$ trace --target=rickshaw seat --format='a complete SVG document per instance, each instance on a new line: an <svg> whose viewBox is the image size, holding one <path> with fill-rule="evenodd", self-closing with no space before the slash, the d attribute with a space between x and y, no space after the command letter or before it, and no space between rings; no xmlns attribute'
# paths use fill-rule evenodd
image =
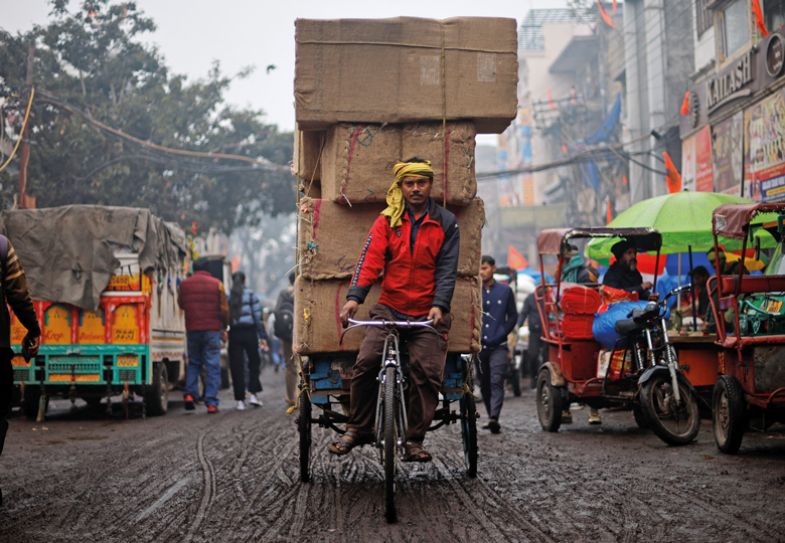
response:
<svg viewBox="0 0 785 543"><path fill-rule="evenodd" d="M744 275L741 282L741 288L740 293L780 292L785 292L785 276L781 275L764 276L762 275ZM739 280L738 275L732 276L723 276L721 280L722 282L722 291L724 295L735 293Z"/></svg>

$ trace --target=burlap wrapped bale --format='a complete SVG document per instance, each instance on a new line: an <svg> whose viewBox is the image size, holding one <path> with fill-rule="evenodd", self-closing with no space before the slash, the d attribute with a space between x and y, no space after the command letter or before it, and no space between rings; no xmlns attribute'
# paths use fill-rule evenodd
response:
<svg viewBox="0 0 785 543"><path fill-rule="evenodd" d="M296 128L294 132L293 159L293 173L303 181L306 186L314 182L318 182L321 174L320 158L325 142L325 133L320 131L312 132L304 132Z"/></svg>
<svg viewBox="0 0 785 543"><path fill-rule="evenodd" d="M313 280L299 276L295 283L294 331L293 345L296 353L304 354L350 352L357 351L364 335L362 331L350 331L340 343L340 337L342 329L339 316L350 284L350 280ZM478 352L481 321L481 297L479 277L458 277L451 310L453 321L449 337L448 348L450 352ZM369 310L378 300L380 293L380 284L375 284L361 307L355 318L367 319Z"/></svg>
<svg viewBox="0 0 785 543"><path fill-rule="evenodd" d="M451 122L444 126L440 123L425 123L398 125L344 124L332 127L327 131L324 146L321 153L321 169L320 178L322 197L346 205L354 205L360 203L384 203L389 186L394 179L391 168L395 162L415 156L431 161L435 173L432 196L442 203L446 192L446 203L454 205L467 205L475 196L477 191L474 156L476 132L471 122Z"/></svg>
<svg viewBox="0 0 785 543"><path fill-rule="evenodd" d="M347 207L325 200L304 198L300 200L298 237L299 273L311 279L343 279L351 277L371 226L383 208L381 204ZM477 275L479 269L482 228L485 222L484 206L482 200L477 197L466 207L449 207L455 213L460 229L460 240L458 274L465 276Z"/></svg>
<svg viewBox="0 0 785 543"><path fill-rule="evenodd" d="M400 123L427 120L435 121L465 119L474 119L480 132L501 133L517 114L518 46L515 19L467 17L438 20L407 17L389 19L297 20L295 24L296 58L294 90L296 119L303 130L321 129L340 122Z"/></svg>

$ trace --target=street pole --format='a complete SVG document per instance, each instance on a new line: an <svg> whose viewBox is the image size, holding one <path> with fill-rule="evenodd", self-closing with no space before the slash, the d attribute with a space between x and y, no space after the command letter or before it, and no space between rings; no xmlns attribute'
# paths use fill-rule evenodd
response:
<svg viewBox="0 0 785 543"><path fill-rule="evenodd" d="M24 132L19 136L22 137L20 169L19 176L19 186L17 207L21 209L26 207L26 193L27 171L29 160L29 130L26 126ZM35 42L31 41L28 48L26 79L26 88L27 90L25 99L23 103L28 101L32 90L33 78L33 67L35 55Z"/></svg>

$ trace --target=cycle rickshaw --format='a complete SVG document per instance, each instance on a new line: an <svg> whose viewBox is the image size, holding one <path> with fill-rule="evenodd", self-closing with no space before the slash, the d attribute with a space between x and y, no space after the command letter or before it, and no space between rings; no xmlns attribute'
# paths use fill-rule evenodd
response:
<svg viewBox="0 0 785 543"><path fill-rule="evenodd" d="M407 422L404 398L406 386L406 361L405 342L401 341L400 332L408 329L430 327L430 321L414 321L350 320L350 326L342 333L368 326L379 326L388 330L379 377L379 390L376 413L375 442L384 470L384 509L387 522L396 522L395 493L396 456L402 455L405 443L405 433ZM333 354L303 356L300 389L300 412L298 420L300 478L303 483L311 480L310 464L313 424L343 433L347 417L352 365L356 354ZM449 352L446 361L444 378L440 392L441 406L437 409L429 432L446 425L460 423L466 472L469 477L476 477L478 455L476 421L477 415L472 382L472 356Z"/></svg>

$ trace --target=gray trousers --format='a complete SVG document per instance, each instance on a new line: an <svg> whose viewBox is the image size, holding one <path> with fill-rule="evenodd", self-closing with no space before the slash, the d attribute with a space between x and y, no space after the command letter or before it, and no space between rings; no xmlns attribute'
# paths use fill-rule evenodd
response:
<svg viewBox="0 0 785 543"><path fill-rule="evenodd" d="M489 418L498 419L503 405L505 389L505 379L508 368L508 349L506 344L492 349L484 349L478 354L477 369L482 397Z"/></svg>

